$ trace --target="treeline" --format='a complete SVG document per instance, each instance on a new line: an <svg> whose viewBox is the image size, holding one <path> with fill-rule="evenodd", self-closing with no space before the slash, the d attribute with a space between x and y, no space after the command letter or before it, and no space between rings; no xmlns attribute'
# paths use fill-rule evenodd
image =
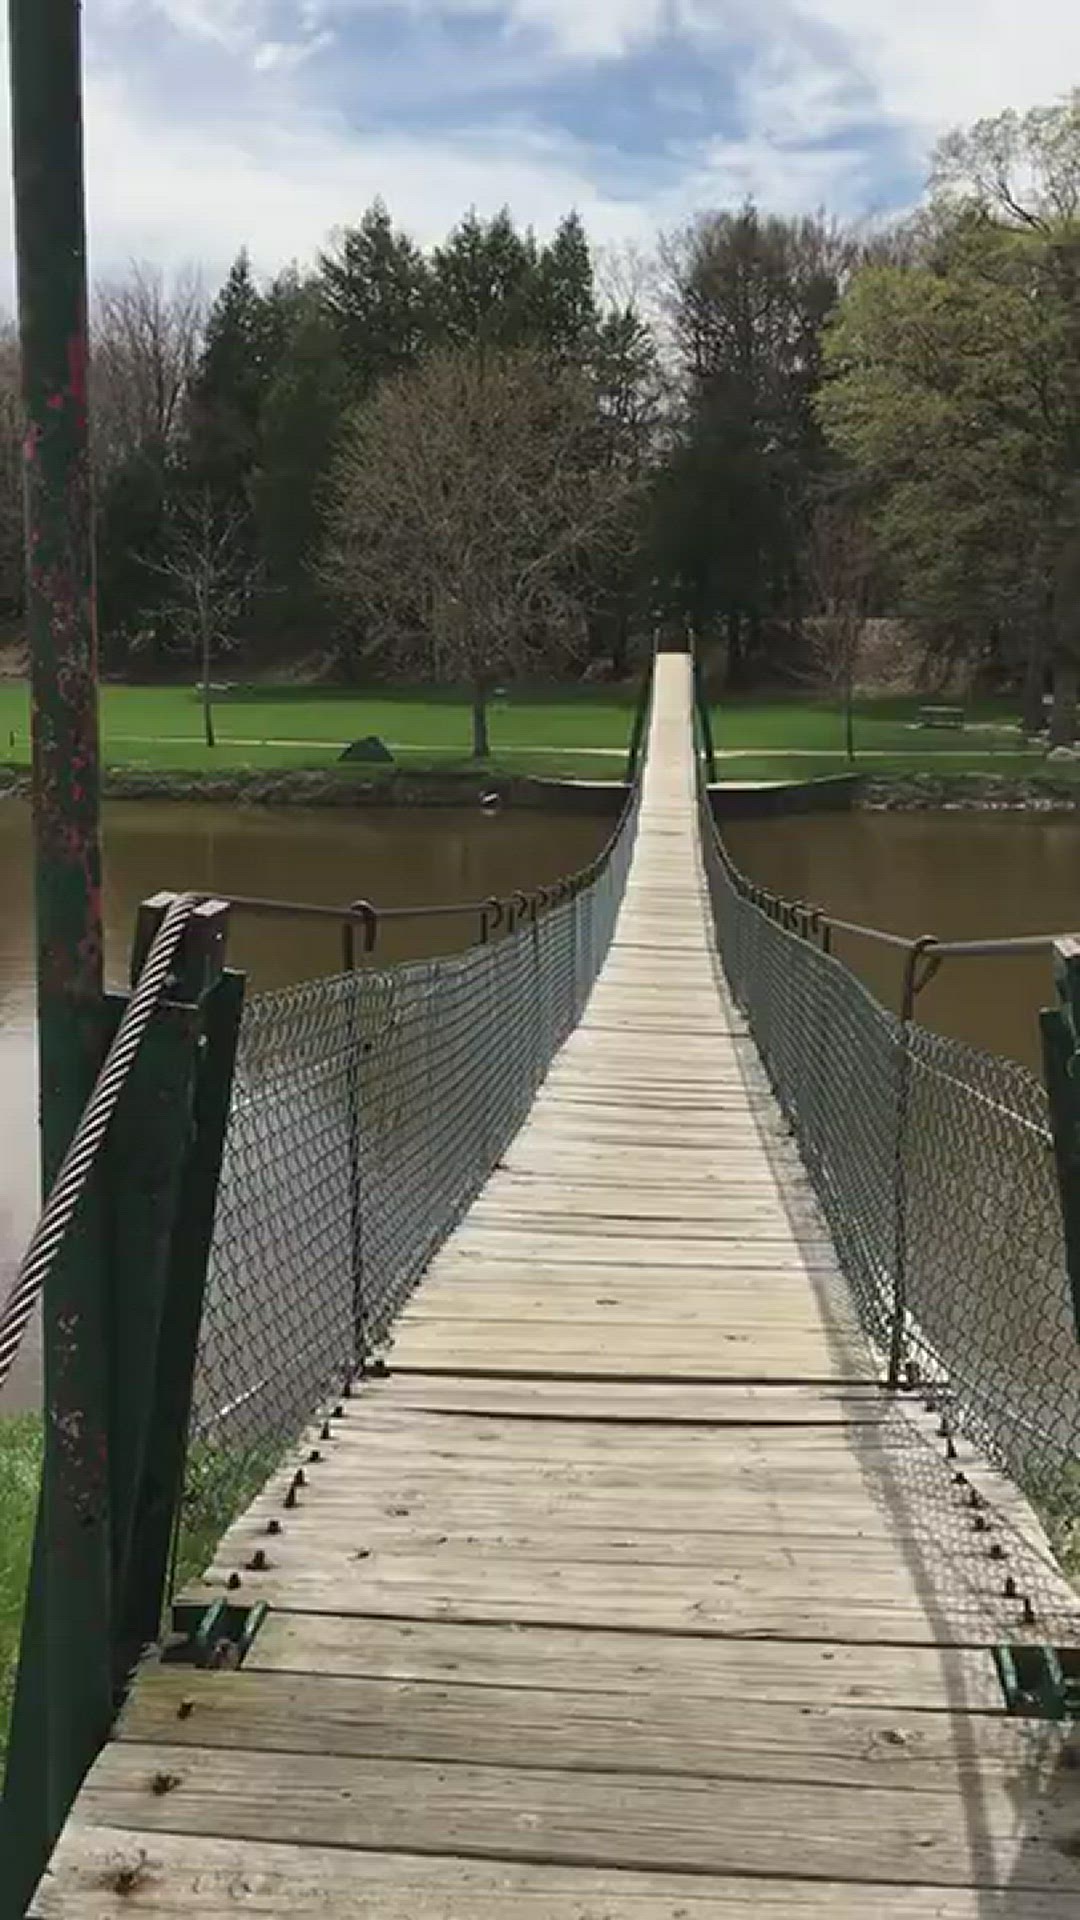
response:
<svg viewBox="0 0 1080 1920"><path fill-rule="evenodd" d="M208 307L194 277L170 283L153 268L135 267L123 281L98 288L94 299L92 395L100 625L105 666L117 672L165 669L209 636L214 652L241 643L251 663L334 649L346 671L364 661L370 619L328 588L324 556L332 524L335 465L378 392L459 355L495 365L543 359L552 398L571 371L577 374L576 401L591 410L592 444L577 448L577 462L608 467L625 444L630 464L644 464L650 390L658 385L653 335L631 303L600 306L588 240L579 217L570 212L546 244L516 227L508 211L486 221L467 214L441 247L424 254L376 202L356 226L339 234L310 274L291 268L261 285L243 253ZM0 358L0 599L17 615L22 593L17 343L9 328ZM623 562L611 555L604 577L586 595L596 640L625 661L629 615L618 599ZM464 447L446 445L444 483L451 488Z"/></svg>
<svg viewBox="0 0 1080 1920"><path fill-rule="evenodd" d="M692 627L734 681L805 670L849 686L859 632L869 614L899 615L942 675L960 666L1021 684L1033 727L1049 680L1057 691L1056 738L1070 738L1080 646L1080 94L1055 107L980 123L942 144L924 204L912 219L868 236L825 218L781 219L751 205L705 214L662 243L620 295L601 294L588 235L574 213L543 243L505 212L486 222L470 213L438 248L422 251L378 203L331 242L315 269L260 284L243 255L206 311L196 287L140 270L98 293L95 313L94 424L102 635L107 665L118 671L164 671L183 651L207 661L238 644L251 664L324 652L350 671L472 679L481 741L485 690L507 672L602 662L617 674L659 622ZM9 337L0 358L0 592L17 612L19 593L17 354Z"/></svg>

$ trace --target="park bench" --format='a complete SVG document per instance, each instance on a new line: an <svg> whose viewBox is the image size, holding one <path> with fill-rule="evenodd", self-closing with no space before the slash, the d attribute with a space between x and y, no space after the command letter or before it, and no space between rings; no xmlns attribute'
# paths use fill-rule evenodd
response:
<svg viewBox="0 0 1080 1920"><path fill-rule="evenodd" d="M962 730L964 723L964 712L961 707L944 705L924 705L919 708L919 726L926 728L943 728Z"/></svg>

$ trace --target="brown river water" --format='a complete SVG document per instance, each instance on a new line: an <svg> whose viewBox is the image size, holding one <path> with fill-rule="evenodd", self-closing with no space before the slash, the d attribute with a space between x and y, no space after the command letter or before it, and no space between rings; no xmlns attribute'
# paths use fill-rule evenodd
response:
<svg viewBox="0 0 1080 1920"><path fill-rule="evenodd" d="M122 802L106 810L107 946L110 980L121 984L137 901L163 887L268 895L332 904L365 895L380 905L452 902L542 884L591 860L610 828L603 820L516 811L372 809L353 812ZM734 857L757 880L847 918L902 933L956 938L1060 931L1080 927L1080 823L1073 816L855 813L729 824L726 835ZM5 1289L35 1217L37 1180L34 1129L33 1005L29 819L24 805L0 801L0 1112L4 1149L0 1182L0 1295ZM930 1026L1038 1068L1037 1012L1052 996L1047 958L950 960L920 998L918 1017ZM336 929L240 919L234 925L230 955L257 991L335 969L339 947ZM465 944L475 937L475 922L452 921L388 925L378 950L389 959L413 957ZM890 1007L898 1003L902 959L896 952L845 939L837 948ZM29 1353L16 1384L18 1401L31 1403L36 1389L34 1355Z"/></svg>
<svg viewBox="0 0 1080 1920"><path fill-rule="evenodd" d="M105 808L107 978L112 985L123 985L137 904L162 888L252 895L337 905L363 896L382 906L454 903L541 885L586 865L600 850L612 827L606 819L516 810L378 808L351 811L123 801ZM0 1137L0 1299L5 1294L37 1213L31 844L28 807L14 800L0 800ZM340 934L337 927L235 917L230 936L230 961L247 972L251 990L270 989L339 968ZM477 936L477 917L388 922L380 933L378 953L389 960L424 957L470 944ZM21 1358L3 1407L33 1403L37 1386L36 1352L31 1344Z"/></svg>
<svg viewBox="0 0 1080 1920"><path fill-rule="evenodd" d="M1073 815L978 814L969 812L853 813L730 823L724 833L735 861L755 880L787 896L815 904L838 917L910 936L933 934L943 940L1073 931L1080 928L1080 818ZM1049 957L1029 956L947 960L918 999L917 1016L922 1023L991 1052L1009 1055L1040 1072L1038 1010L1053 999ZM841 935L835 949L895 1012L899 1008L903 954Z"/></svg>

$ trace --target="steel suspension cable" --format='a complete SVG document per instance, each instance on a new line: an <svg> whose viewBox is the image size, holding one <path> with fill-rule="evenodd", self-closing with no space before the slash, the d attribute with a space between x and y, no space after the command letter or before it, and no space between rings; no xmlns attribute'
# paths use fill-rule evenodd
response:
<svg viewBox="0 0 1080 1920"><path fill-rule="evenodd" d="M183 935L198 904L198 897L190 894L178 896L167 909L86 1106L71 1141L0 1317L0 1390L4 1386L49 1273L84 1194L142 1041L167 985Z"/></svg>

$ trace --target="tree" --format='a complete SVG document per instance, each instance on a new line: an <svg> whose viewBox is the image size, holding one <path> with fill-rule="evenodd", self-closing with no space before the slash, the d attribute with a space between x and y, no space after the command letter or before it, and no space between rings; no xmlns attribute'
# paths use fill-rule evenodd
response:
<svg viewBox="0 0 1080 1920"><path fill-rule="evenodd" d="M861 274L844 302L828 341L832 379L819 396L821 416L834 442L862 477L873 499L876 524L912 613L969 631L973 650L995 622L1032 628L1041 636L1034 657L1048 636L1050 529L1056 510L1054 467L1045 463L1035 397L1043 374L1052 375L1022 292L962 271L879 268Z"/></svg>
<svg viewBox="0 0 1080 1920"><path fill-rule="evenodd" d="M480 345L512 350L536 339L539 259L534 236L519 234L506 207L485 223L473 210L459 223L442 247L435 249L431 262L434 323L439 343L448 348L468 348Z"/></svg>
<svg viewBox="0 0 1080 1920"><path fill-rule="evenodd" d="M145 626L146 562L160 555L171 501L183 484L183 430L188 391L198 360L205 311L199 278L191 271L170 282L155 268L135 263L125 278L100 285L95 298L92 372L99 606L105 656L123 660L137 629Z"/></svg>
<svg viewBox="0 0 1080 1920"><path fill-rule="evenodd" d="M1054 107L1036 107L1021 115L1012 110L975 122L970 128L954 130L939 143L934 159L932 185L941 200L961 209L974 208L1014 229L1053 237L1072 228L1080 216L1080 88L1075 88Z"/></svg>
<svg viewBox="0 0 1080 1920"><path fill-rule="evenodd" d="M873 570L872 551L863 522L847 503L834 502L818 506L811 522L806 554L808 580L814 612L806 630L819 676L841 697L844 713L845 752L849 763L855 760L854 715L855 677L859 647L866 621Z"/></svg>
<svg viewBox="0 0 1080 1920"><path fill-rule="evenodd" d="M541 249L535 265L535 287L531 303L530 329L536 346L564 360L581 362L593 349L600 323L590 246L582 219L573 211L562 219L550 243Z"/></svg>
<svg viewBox="0 0 1080 1920"><path fill-rule="evenodd" d="M592 585L589 602L590 629L594 637L594 651L610 655L614 677L626 674L633 622L651 588L649 533L650 490L658 450L665 396L665 385L653 332L632 302L612 309L597 322L588 351L587 367L595 385L599 418L598 458L625 477L633 496L633 515L625 540L594 555L591 565Z"/></svg>
<svg viewBox="0 0 1080 1920"><path fill-rule="evenodd" d="M322 531L323 493L341 420L347 410L349 382L336 326L326 308L318 282L296 282L283 321L283 344L259 410L256 460L251 483L254 525L265 583L273 594L274 624L284 629L325 630L326 610L314 572Z"/></svg>
<svg viewBox="0 0 1080 1920"><path fill-rule="evenodd" d="M352 419L334 472L324 576L345 612L361 621L360 646L387 659L395 673L468 684L472 695L474 756L489 757L488 700L499 677L565 661L581 650L583 636L582 563L617 539L633 492L626 473L597 459L597 408L593 384L575 368L556 368L533 351L439 352L412 374L385 383Z"/></svg>
<svg viewBox="0 0 1080 1920"><path fill-rule="evenodd" d="M820 414L835 445L856 465L872 492L878 525L911 608L970 635L969 650L977 654L994 634L1019 651L1025 666L1024 714L1031 730L1041 725L1045 672L1053 667L1056 697L1051 738L1070 740L1074 731L1075 643L1061 614L1061 573L1076 534L1076 480L1080 469L1080 225L1080 108L1075 97L1062 108L982 122L942 144L935 171L935 196L915 229L917 250L901 264L870 267L855 277L828 342L831 381L821 396Z"/></svg>
<svg viewBox="0 0 1080 1920"><path fill-rule="evenodd" d="M198 661L206 746L215 747L212 673L215 656L237 646L239 621L255 584L244 518L235 508L222 514L207 487L175 510L169 527L163 556L148 564L166 582L167 596L157 609L169 622L174 644Z"/></svg>
<svg viewBox="0 0 1080 1920"><path fill-rule="evenodd" d="M320 283L323 301L339 342L354 399L362 398L383 378L413 368L431 342L433 289L430 270L415 242L395 227L383 202L377 199L355 227L342 229L320 261Z"/></svg>
<svg viewBox="0 0 1080 1920"><path fill-rule="evenodd" d="M256 284L246 251L241 251L209 313L201 357L190 388L188 461L193 479L201 489L209 489L218 505L242 516L250 504L250 481L257 460L260 411L274 374L283 339L285 315L296 277L286 274L267 295Z"/></svg>
<svg viewBox="0 0 1080 1920"><path fill-rule="evenodd" d="M170 285L158 268L135 262L124 279L99 284L95 298L93 374L94 451L99 470L113 473L133 461L162 461L179 436L185 399L196 368L205 318L205 305L200 277L192 271L178 275Z"/></svg>
<svg viewBox="0 0 1080 1920"><path fill-rule="evenodd" d="M812 402L821 377L822 336L853 254L852 242L822 219L786 220L763 215L750 203L737 213L711 213L663 243L668 317L681 390L681 414L667 474L659 495L658 559L673 607L702 632L719 619L726 629L729 670L736 679L760 651L766 621L797 616L800 608L800 550L806 514L829 458Z"/></svg>

